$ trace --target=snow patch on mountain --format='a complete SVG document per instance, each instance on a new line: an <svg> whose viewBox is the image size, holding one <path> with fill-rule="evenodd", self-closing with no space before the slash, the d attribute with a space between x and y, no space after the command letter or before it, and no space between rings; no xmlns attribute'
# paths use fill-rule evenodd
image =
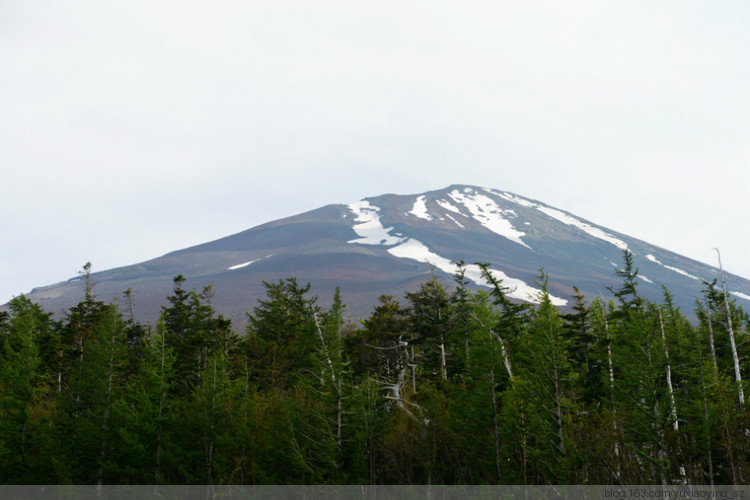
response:
<svg viewBox="0 0 750 500"><path fill-rule="evenodd" d="M261 259L254 259L250 261L248 261L243 263L228 267L227 270L234 270L246 267L260 260Z"/></svg>
<svg viewBox="0 0 750 500"><path fill-rule="evenodd" d="M617 247L622 250L627 250L628 248L627 244L623 241L596 227L594 227L560 211L546 206L538 205L536 209L557 220L566 224L577 228L594 237L607 242Z"/></svg>
<svg viewBox="0 0 750 500"><path fill-rule="evenodd" d="M457 207L446 200L440 199L442 200L437 200L437 204L441 207L452 212L463 215L458 207Z"/></svg>
<svg viewBox="0 0 750 500"><path fill-rule="evenodd" d="M750 301L750 295L745 294L741 292L733 291L732 291L729 293L736 296L739 298Z"/></svg>
<svg viewBox="0 0 750 500"><path fill-rule="evenodd" d="M653 284L653 281L645 276L641 274L638 274L638 278L639 278L648 283Z"/></svg>
<svg viewBox="0 0 750 500"><path fill-rule="evenodd" d="M484 189L488 192L495 195L512 202L528 208L534 208L548 216L565 224L576 228L594 237L607 242L617 247L622 250L628 250L627 243L606 232L599 228L590 225L559 210L540 204L529 201L507 192L502 193L494 191L490 189Z"/></svg>
<svg viewBox="0 0 750 500"><path fill-rule="evenodd" d="M273 256L273 254L269 254L264 257L255 259L235 265L229 267L227 270L234 270L243 268L264 259L267 259Z"/></svg>
<svg viewBox="0 0 750 500"><path fill-rule="evenodd" d="M501 271L494 269L489 269L495 279L501 282L502 286L509 288L510 291L506 292L506 295L533 303L540 303L539 297L541 290L532 287L519 279L509 277ZM567 305L568 301L550 294L549 295L550 301L553 305L562 307ZM470 268L476 267L479 270L478 266L471 265L467 267L466 276L469 277ZM487 283L483 286L489 286Z"/></svg>
<svg viewBox="0 0 750 500"><path fill-rule="evenodd" d="M517 196L511 193L505 192L498 192L491 189L483 188L486 191L492 194L502 198L506 200L528 208L537 208L537 204L530 201Z"/></svg>
<svg viewBox="0 0 750 500"><path fill-rule="evenodd" d="M527 233L517 230L508 219L504 218L503 215L510 215L515 217L516 214L512 211L506 211L502 209L490 198L476 192L470 188L466 188L463 193L457 190L453 190L449 195L454 201L461 204L469 210L475 220L481 223L485 228L531 250L531 247L520 238Z"/></svg>
<svg viewBox="0 0 750 500"><path fill-rule="evenodd" d="M429 250L429 248L421 242L413 238L409 238L407 241L389 249L387 252L399 258L405 258L429 264L439 269L452 274L455 270L455 267L450 260L435 253Z"/></svg>
<svg viewBox="0 0 750 500"><path fill-rule="evenodd" d="M352 228L361 238L350 240L347 243L353 243L371 245L395 245L403 242L407 238L401 238L393 236L389 234L393 227L384 228L380 220L379 212L381 208L370 204L367 199L347 205L355 216L355 220L359 224L355 224Z"/></svg>
<svg viewBox="0 0 750 500"><path fill-rule="evenodd" d="M451 220L457 225L461 228L465 228L465 226L458 222L455 218L448 214L445 214L445 216L449 218Z"/></svg>
<svg viewBox="0 0 750 500"><path fill-rule="evenodd" d="M681 269L671 266L665 264L660 261L652 254L649 254L645 257L650 261L656 263L667 269L695 280L701 280L701 278L695 276Z"/></svg>
<svg viewBox="0 0 750 500"><path fill-rule="evenodd" d="M429 221L434 219L428 212L426 205L426 196L421 194L415 201L413 207L411 211L407 212L407 214L411 214L415 216Z"/></svg>
<svg viewBox="0 0 750 500"><path fill-rule="evenodd" d="M456 270L456 265L446 258L431 251L428 247L418 240L411 238L405 242L389 249L388 252L396 257L409 259L429 264L449 274L454 274ZM500 270L489 269L493 276L509 289L507 296L530 302L538 303L540 290L530 286L522 280L509 277ZM477 264L466 265L465 277L473 281L478 285L486 287L491 287L481 275L481 269ZM567 305L567 300L550 295L551 302L558 307Z"/></svg>

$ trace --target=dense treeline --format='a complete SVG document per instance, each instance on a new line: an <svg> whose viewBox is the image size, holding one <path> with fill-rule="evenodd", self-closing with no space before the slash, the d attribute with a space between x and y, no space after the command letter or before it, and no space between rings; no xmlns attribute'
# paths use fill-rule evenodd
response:
<svg viewBox="0 0 750 500"><path fill-rule="evenodd" d="M248 316L247 332L239 336L212 306L212 290L187 291L180 275L156 325L134 322L130 291L121 306L96 301L88 278L83 300L59 321L23 296L11 300L8 313L0 313L0 482L65 484L155 483L190 484L372 484L563 484L737 484L750 482L750 415L739 378L750 371L747 315L712 282L696 302L697 324L691 324L673 304L667 289L660 305L640 298L631 257L626 253L614 302L586 301L579 293L570 313L563 314L550 303L545 273L540 273L535 306L508 301L507 290L484 269L492 291L471 292L459 262L454 286L445 287L435 278L402 299L385 296L361 324L347 323L338 289L330 308L323 310L294 278L266 284L267 295Z"/></svg>

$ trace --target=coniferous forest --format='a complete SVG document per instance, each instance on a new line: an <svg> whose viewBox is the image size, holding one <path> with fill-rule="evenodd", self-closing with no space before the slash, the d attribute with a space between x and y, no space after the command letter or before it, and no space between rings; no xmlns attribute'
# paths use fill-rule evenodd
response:
<svg viewBox="0 0 750 500"><path fill-rule="evenodd" d="M403 297L382 296L368 318L356 324L346 319L345 306L337 289L330 308L320 308L308 285L291 278L266 284L267 294L248 315L246 332L233 332L230 321L213 311L211 287L191 292L180 275L158 321L146 325L135 321L130 290L116 304L97 301L89 275L80 302L59 320L21 295L0 316L0 484L741 484L750 482L750 414L742 379L750 374L749 318L716 282L706 283L689 316L673 306L668 289L659 305L641 298L630 254L626 252L610 302L576 295L570 312L560 312L549 300L544 271L539 271L537 304L510 302L502 285L483 267L489 291L470 291L460 262L451 287L434 278Z"/></svg>

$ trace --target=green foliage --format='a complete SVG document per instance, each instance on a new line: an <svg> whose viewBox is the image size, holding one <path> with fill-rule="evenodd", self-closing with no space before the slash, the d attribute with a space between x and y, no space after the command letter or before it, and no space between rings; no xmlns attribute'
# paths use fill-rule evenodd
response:
<svg viewBox="0 0 750 500"><path fill-rule="evenodd" d="M319 311L316 297L306 297L310 289L310 284L301 287L293 277L273 284L264 282L267 292L268 299L260 300L252 315L248 315L248 322L246 349L254 367L254 373L261 387L290 388L293 384L294 380L303 368L309 368L311 364L311 354L316 350L315 333L315 316Z"/></svg>
<svg viewBox="0 0 750 500"><path fill-rule="evenodd" d="M398 345L400 340L408 338L409 326L409 320L408 311L389 295L384 295L378 298L379 303L368 318L362 321L362 327L352 334L344 339L344 346L352 359L354 372L361 376L375 376L379 378L385 378L389 376L393 368L398 364L401 355L398 350L390 348Z"/></svg>
<svg viewBox="0 0 750 500"><path fill-rule="evenodd" d="M30 449L29 430L36 424L33 413L34 407L46 391L43 383L38 346L38 339L44 336L50 328L49 314L23 296L13 298L9 304L10 314L2 329L0 360L0 478L3 483L22 482L26 479L25 469L28 465Z"/></svg>
<svg viewBox="0 0 750 500"><path fill-rule="evenodd" d="M627 249L623 251L623 269L616 269L614 274L623 279L621 286L616 290L609 288L610 292L618 299L621 305L621 309L620 313L626 314L639 309L644 300L637 294L637 283L638 269L634 267L632 255Z"/></svg>
<svg viewBox="0 0 750 500"><path fill-rule="evenodd" d="M453 325L453 311L448 294L442 284L437 278L433 279L423 284L417 292L405 294L409 305L408 313L410 320L410 344L421 347L424 354L422 364L423 372L433 378L448 379L448 358L452 356L451 347L447 346Z"/></svg>
<svg viewBox="0 0 750 500"><path fill-rule="evenodd" d="M209 358L219 351L227 351L235 347L238 341L237 337L231 330L231 322L220 315L215 315L211 301L213 294L212 286L208 286L199 294L195 290L188 292L183 289L185 278L179 274L174 280L174 292L168 299L170 305L163 308L163 319L166 330L166 340L173 350L176 356L175 368L177 372L178 380L176 388L181 394L187 394L198 383L201 372L205 370Z"/></svg>
<svg viewBox="0 0 750 500"><path fill-rule="evenodd" d="M355 326L344 321L344 301L338 288L325 311L294 278L266 284L266 296L249 315L246 335L237 337L228 321L213 311L211 287L188 292L180 275L154 329L134 321L132 310L124 319L116 305L95 301L88 271L84 298L60 322L22 296L13 300L0 319L0 482L12 483L266 484L654 484L687 483L742 484L750 481L749 408L739 406L728 329L733 326L743 373L749 372L748 316L731 300L727 310L723 294L710 282L696 305L697 325L687 321L666 290L660 305L639 297L632 257L626 251L614 302L587 301L576 288L571 309L559 310L551 304L546 275L541 271L534 305L515 302L485 264L479 266L490 290L472 291L459 262L452 288L433 278L402 299L383 295L369 316Z"/></svg>

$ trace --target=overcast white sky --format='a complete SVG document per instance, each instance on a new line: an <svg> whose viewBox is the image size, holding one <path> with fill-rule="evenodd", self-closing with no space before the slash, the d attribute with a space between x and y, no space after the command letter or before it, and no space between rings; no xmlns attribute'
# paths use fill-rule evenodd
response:
<svg viewBox="0 0 750 500"><path fill-rule="evenodd" d="M746 1L434 1L166 1L0 0L0 303L38 286L70 278L89 260L97 271L138 262L331 203L346 203L387 192L410 194L462 183L502 189L539 200L602 225L710 264L716 263L713 247L721 248L725 269L750 278L750 3Z"/></svg>

